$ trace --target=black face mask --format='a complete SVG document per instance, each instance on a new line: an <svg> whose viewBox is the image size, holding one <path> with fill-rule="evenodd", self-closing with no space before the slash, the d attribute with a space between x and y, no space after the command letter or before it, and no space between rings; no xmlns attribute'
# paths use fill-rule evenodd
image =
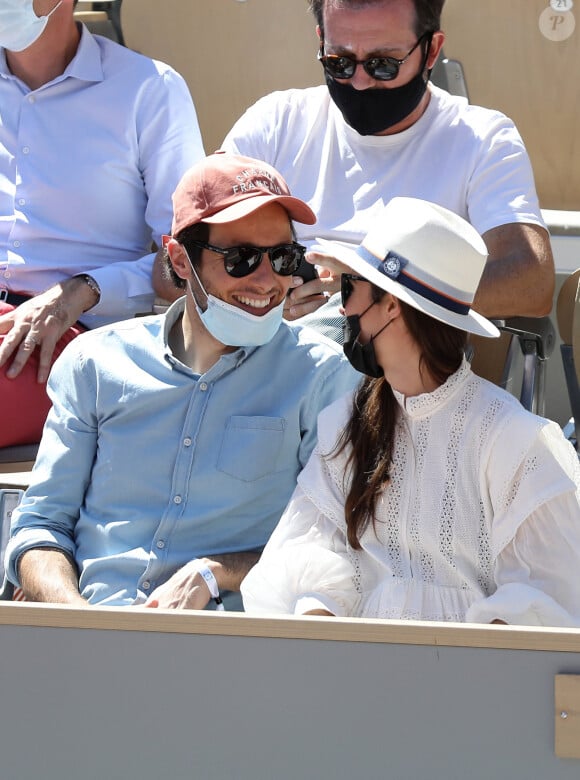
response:
<svg viewBox="0 0 580 780"><path fill-rule="evenodd" d="M360 329L360 315L352 315L346 317L343 326L343 349L346 356L355 370L368 376L375 378L381 378L384 374L383 370L377 363L373 340L372 338L367 344L363 345L359 342Z"/></svg>
<svg viewBox="0 0 580 780"><path fill-rule="evenodd" d="M373 135L386 130L403 120L417 108L427 88L427 83L423 76L423 67L409 83L393 88L371 88L363 90L357 90L347 83L340 83L327 74L324 76L332 99L341 112L346 122L361 135Z"/></svg>

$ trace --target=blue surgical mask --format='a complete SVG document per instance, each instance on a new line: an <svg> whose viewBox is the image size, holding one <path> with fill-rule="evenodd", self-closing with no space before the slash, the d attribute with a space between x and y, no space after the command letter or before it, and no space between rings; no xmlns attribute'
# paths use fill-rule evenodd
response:
<svg viewBox="0 0 580 780"><path fill-rule="evenodd" d="M0 7L0 46L8 50L18 52L27 48L35 42L42 34L50 16L61 4L61 0L49 14L38 17L33 8L33 0L1 0Z"/></svg>
<svg viewBox="0 0 580 780"><path fill-rule="evenodd" d="M210 334L218 341L227 346L260 346L269 342L277 332L282 321L284 301L264 315L259 316L249 313L206 292L195 270L192 265L193 271L200 286L207 299L207 307L205 311L201 310L190 287L197 312L203 324Z"/></svg>

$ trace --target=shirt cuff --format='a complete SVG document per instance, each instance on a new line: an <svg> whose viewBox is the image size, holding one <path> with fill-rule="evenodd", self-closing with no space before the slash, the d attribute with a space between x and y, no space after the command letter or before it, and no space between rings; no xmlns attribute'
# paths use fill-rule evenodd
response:
<svg viewBox="0 0 580 780"><path fill-rule="evenodd" d="M335 616L344 617L344 611L340 605L335 601L327 596L319 594L305 594L297 599L294 610L294 614L301 615L313 610L325 610L332 613Z"/></svg>
<svg viewBox="0 0 580 780"><path fill-rule="evenodd" d="M499 587L494 594L487 598L474 602L466 613L466 622L479 623L490 623L495 620L500 620L512 625L533 626L570 627L580 627L580 618L571 614L547 594L531 586L520 583L510 583Z"/></svg>

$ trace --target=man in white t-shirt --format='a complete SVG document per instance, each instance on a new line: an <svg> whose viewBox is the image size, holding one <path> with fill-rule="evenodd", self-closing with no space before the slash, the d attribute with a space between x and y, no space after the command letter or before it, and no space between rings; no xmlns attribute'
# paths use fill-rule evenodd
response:
<svg viewBox="0 0 580 780"><path fill-rule="evenodd" d="M443 46L444 34L439 28L443 0L310 0L320 41L319 58L325 70L326 86L272 93L258 101L238 120L224 141L224 149L268 161L284 174L292 191L308 203L318 217L317 226L300 228L299 239L310 247L309 261L335 270L321 272L323 278L297 286L290 295L287 316L294 318L308 314L307 323L324 328L337 312L337 296L313 315L327 295L336 291L336 271L341 269L315 248L316 236L358 244L374 217L393 196L414 196L441 204L469 220L483 237L490 255L476 299L477 309L489 317L546 315L551 309L554 281L554 267L548 234L541 216L530 162L521 137L511 121L501 113L468 104L464 98L453 96L429 83L429 74Z"/></svg>

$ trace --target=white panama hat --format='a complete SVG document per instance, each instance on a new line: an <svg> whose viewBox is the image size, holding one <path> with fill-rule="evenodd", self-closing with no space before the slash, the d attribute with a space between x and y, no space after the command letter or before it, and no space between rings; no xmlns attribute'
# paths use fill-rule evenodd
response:
<svg viewBox="0 0 580 780"><path fill-rule="evenodd" d="M470 224L450 210L425 200L407 197L396 197L391 200L374 220L372 228L356 249L322 239L316 241L327 251L362 277L420 311L442 322L471 333L486 337L496 337L500 335L494 324L470 308L484 269L488 252L482 238Z"/></svg>

